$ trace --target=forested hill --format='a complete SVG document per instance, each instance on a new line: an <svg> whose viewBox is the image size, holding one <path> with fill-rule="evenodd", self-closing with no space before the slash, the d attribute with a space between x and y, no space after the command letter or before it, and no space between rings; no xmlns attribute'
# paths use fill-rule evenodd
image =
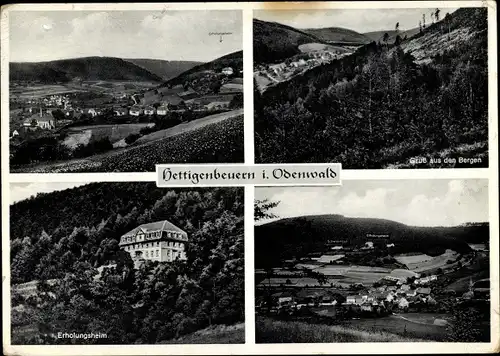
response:
<svg viewBox="0 0 500 356"><path fill-rule="evenodd" d="M110 57L86 57L33 63L25 62L11 62L9 65L9 77L11 81L28 81L45 83L68 82L76 79L85 80L125 80L158 82L163 79L159 76L154 74L143 68L123 59Z"/></svg>
<svg viewBox="0 0 500 356"><path fill-rule="evenodd" d="M308 43L323 43L325 42L313 35L282 24L253 19L253 55L255 63L271 63L281 61L296 54L300 53L299 46Z"/></svg>
<svg viewBox="0 0 500 356"><path fill-rule="evenodd" d="M488 241L489 237L489 227L488 223L471 226L467 225L454 227L418 227L410 226L390 220L362 218L351 218L340 215L313 215L283 219L255 227L256 268L269 264L277 266L281 260L304 256L310 252L327 251L325 244L330 240L347 240L346 244L364 244L365 241L375 241L365 236L369 234L387 234L391 237L387 240L396 244L394 252L420 252L435 255L441 254L447 249L463 252L471 251L466 242L474 243Z"/></svg>
<svg viewBox="0 0 500 356"><path fill-rule="evenodd" d="M341 43L354 44L358 44L362 45L371 42L370 38L364 34L361 34L355 31L348 29L337 27L331 27L327 28L307 29L301 30L316 37L324 41L329 42Z"/></svg>
<svg viewBox="0 0 500 356"><path fill-rule="evenodd" d="M212 61L205 63L197 65L189 69L164 83L159 87L169 86L173 86L179 84L183 84L187 81L189 81L191 77L195 77L201 73L208 70L213 71L220 73L223 68L228 67L232 68L236 76L241 77L243 75L239 73L243 68L243 51L238 51L223 56Z"/></svg>
<svg viewBox="0 0 500 356"><path fill-rule="evenodd" d="M458 10L416 35L400 43L377 44L373 42L362 47L351 55L312 69L285 82L274 85L261 94L255 91L255 132L256 162L263 163L341 162L345 168L365 168L408 167L411 158L416 156L435 157L480 157L479 166L487 166L487 92L487 8L467 8Z"/></svg>
<svg viewBox="0 0 500 356"><path fill-rule="evenodd" d="M242 322L244 313L243 235L243 188L159 189L155 183L95 183L67 190L45 194L12 205L10 209L11 223L11 283L59 278L53 290L57 298L38 305L31 315L18 318L39 323L49 334L58 330L69 330L76 332L108 332L106 343L153 343L168 339L206 327L212 324ZM122 235L141 224L166 219L188 232L187 260L168 263L148 262L135 272L130 255L117 246ZM99 279L93 279L97 266L117 263L116 268L109 270ZM51 340L51 342L82 342L73 340ZM17 342L37 342L31 339ZM97 340L89 340L85 342L104 342ZM22 322L16 318L13 324Z"/></svg>

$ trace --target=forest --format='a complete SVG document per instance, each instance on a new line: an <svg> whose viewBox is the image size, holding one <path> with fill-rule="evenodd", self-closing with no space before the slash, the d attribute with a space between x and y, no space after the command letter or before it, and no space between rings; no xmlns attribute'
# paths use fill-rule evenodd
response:
<svg viewBox="0 0 500 356"><path fill-rule="evenodd" d="M244 263L243 188L158 189L154 183L94 183L71 189L38 195L11 205L11 284L38 280L38 295L24 300L22 296L14 294L12 300L12 344L99 343L111 344L156 343L175 338L212 325L237 323L244 321ZM187 260L164 263L148 261L136 270L129 254L119 248L118 243L122 235L141 224L166 219L188 233ZM107 339L58 339L54 337L58 331L81 333L99 332L107 334ZM28 324L40 332L36 337L15 330ZM98 278L97 267L113 265L104 269ZM54 286L47 283L48 279L56 279Z"/></svg>
<svg viewBox="0 0 500 356"><path fill-rule="evenodd" d="M408 167L410 158L417 157L482 158L475 166L487 166L488 99L487 40L487 9L464 8L446 16L442 21L432 24L411 38L393 42L372 42L361 47L351 55L314 68L303 74L268 88L264 93L254 92L256 163L293 163L342 162L344 169ZM427 52L429 57L419 61L403 46L416 43L423 43L421 50ZM432 46L432 41L444 41L443 46ZM458 162L455 167L463 166Z"/></svg>

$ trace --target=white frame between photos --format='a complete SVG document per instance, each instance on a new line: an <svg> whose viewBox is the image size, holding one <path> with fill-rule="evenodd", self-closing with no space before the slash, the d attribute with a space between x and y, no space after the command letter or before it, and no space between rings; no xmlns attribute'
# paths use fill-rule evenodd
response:
<svg viewBox="0 0 500 356"><path fill-rule="evenodd" d="M497 63L497 41L496 2L488 1L420 1L352 2L272 3L197 3L73 4L35 4L11 5L2 7L1 20L2 40L1 66L2 104L1 108L2 186L2 225L3 295L2 300L3 316L3 344L5 354L40 355L88 355L201 354L311 354L315 353L346 354L371 353L375 354L414 353L478 353L499 351L500 347L499 291L498 148ZM253 60L252 31L253 10L270 9L347 8L356 9L379 8L484 7L488 7L489 84L489 168L453 169L378 170L345 170L341 172L342 180L467 179L489 179L490 252L490 278L492 282L491 299L491 343L437 343L433 342L411 343L266 344L255 344L254 286L254 225L253 214L254 186L245 186L245 344L213 345L119 345L91 346L10 346L10 302L9 183L32 182L156 182L156 172L145 173L9 174L9 145L8 70L9 56L8 11L22 11L49 10L53 11L76 10L187 10L206 9L241 10L243 18L244 115L245 165L254 164L253 113Z"/></svg>

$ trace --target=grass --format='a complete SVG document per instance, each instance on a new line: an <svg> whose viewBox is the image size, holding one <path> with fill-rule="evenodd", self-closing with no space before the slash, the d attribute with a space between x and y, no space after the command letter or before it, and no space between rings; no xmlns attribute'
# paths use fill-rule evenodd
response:
<svg viewBox="0 0 500 356"><path fill-rule="evenodd" d="M209 327L181 337L177 339L162 341L159 343L164 344L241 344L245 343L245 334L244 323L237 324L228 326L224 325L218 325Z"/></svg>
<svg viewBox="0 0 500 356"><path fill-rule="evenodd" d="M333 326L317 324L311 324L300 322L288 322L278 321L267 318L257 318L256 325L256 343L322 343L345 342L408 342L425 341L419 339L409 338L394 334L382 331L367 331L335 325Z"/></svg>

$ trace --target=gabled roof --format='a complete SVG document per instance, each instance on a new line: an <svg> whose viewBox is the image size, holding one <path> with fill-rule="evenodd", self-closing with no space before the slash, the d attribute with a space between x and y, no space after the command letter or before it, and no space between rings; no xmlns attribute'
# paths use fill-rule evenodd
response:
<svg viewBox="0 0 500 356"><path fill-rule="evenodd" d="M164 221L159 221L151 223L141 225L130 231L123 236L135 235L134 236L140 231L138 230L140 230L146 233L148 232L161 231L172 231L176 232L185 233L184 231L173 224L166 220L162 220Z"/></svg>

